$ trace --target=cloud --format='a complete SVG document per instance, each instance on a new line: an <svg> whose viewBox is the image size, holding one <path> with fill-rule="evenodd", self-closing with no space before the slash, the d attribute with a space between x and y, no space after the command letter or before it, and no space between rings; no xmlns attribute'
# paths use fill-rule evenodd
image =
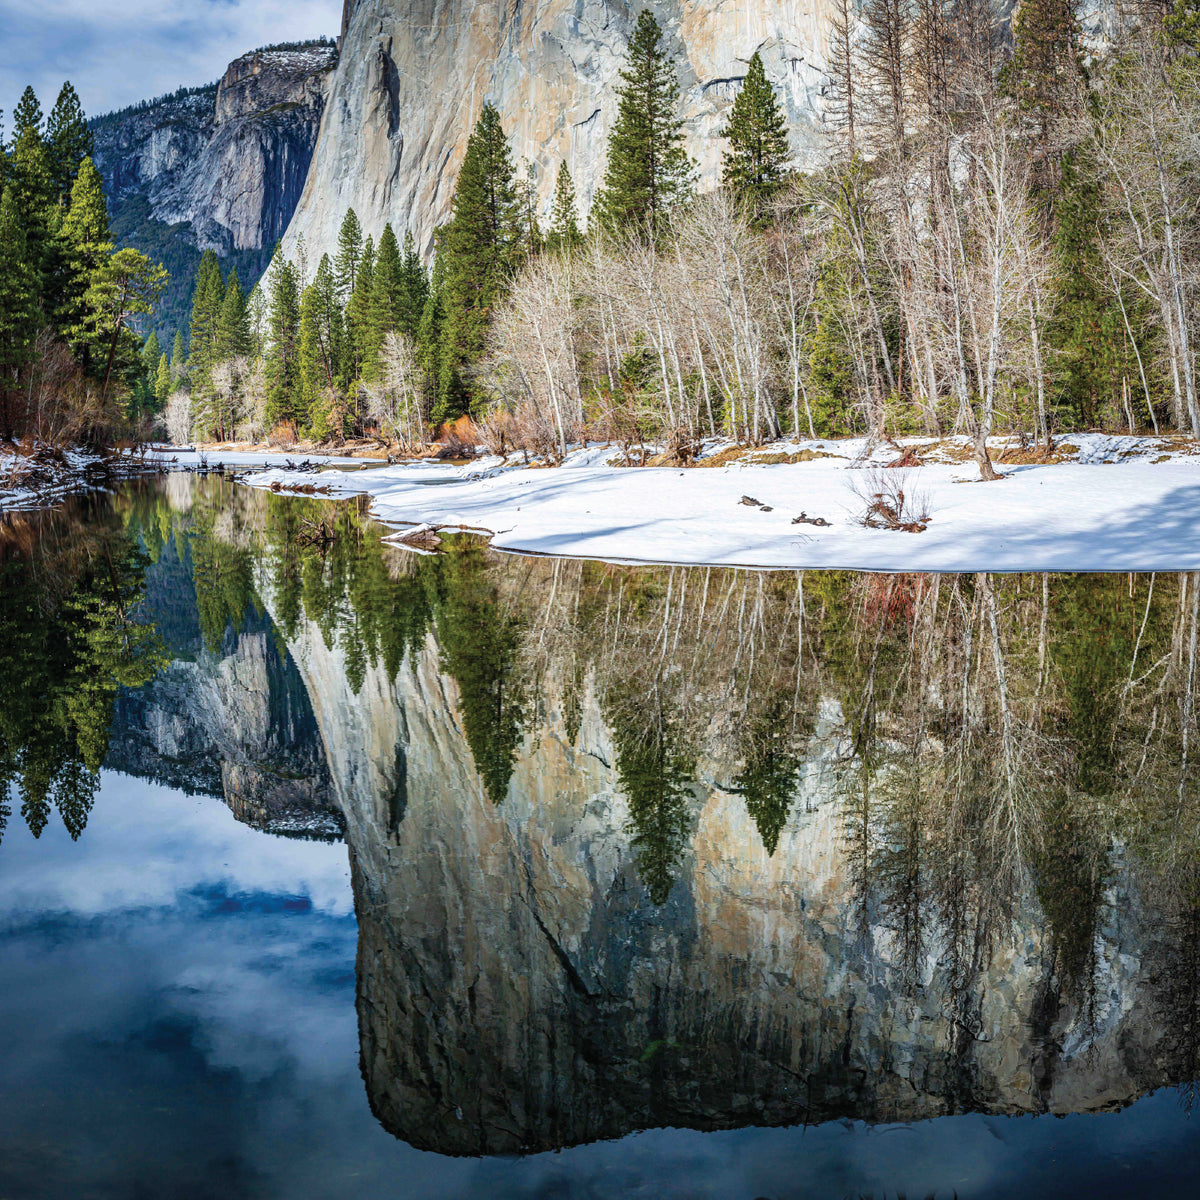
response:
<svg viewBox="0 0 1200 1200"><path fill-rule="evenodd" d="M89 115L99 114L185 86L201 85L217 80L231 60L259 45L339 33L342 6L339 0L0 0L0 24L4 54L0 58L0 106L4 111L6 137L11 128L11 110L27 84L33 84L46 111L50 109L64 79L73 82Z"/></svg>

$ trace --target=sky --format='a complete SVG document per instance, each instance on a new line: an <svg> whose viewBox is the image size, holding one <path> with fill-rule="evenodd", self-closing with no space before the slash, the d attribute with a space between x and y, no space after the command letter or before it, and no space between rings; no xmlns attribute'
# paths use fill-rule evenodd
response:
<svg viewBox="0 0 1200 1200"><path fill-rule="evenodd" d="M184 87L215 82L232 59L261 45L340 33L342 0L0 0L0 105L7 139L12 109L27 84L32 84L48 112L64 80L71 80L79 94L89 117Z"/></svg>

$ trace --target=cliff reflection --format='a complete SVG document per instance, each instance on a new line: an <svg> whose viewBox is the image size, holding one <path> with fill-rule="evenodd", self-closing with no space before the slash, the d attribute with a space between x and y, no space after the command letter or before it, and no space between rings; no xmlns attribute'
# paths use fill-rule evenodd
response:
<svg viewBox="0 0 1200 1200"><path fill-rule="evenodd" d="M212 760L235 811L271 829L272 812L335 812L349 842L359 923L358 1002L363 1077L379 1120L408 1143L446 1153L483 1154L548 1149L663 1124L709 1129L832 1119L905 1120L956 1112L1069 1112L1118 1107L1161 1085L1190 1085L1200 1074L1200 808L1193 771L1199 578L1195 576L894 576L620 567L493 555L475 539L450 537L436 557L391 549L360 506L278 495L178 477L115 501L124 535L148 557L147 601L175 659L152 683L122 691L111 755L144 772Z"/></svg>

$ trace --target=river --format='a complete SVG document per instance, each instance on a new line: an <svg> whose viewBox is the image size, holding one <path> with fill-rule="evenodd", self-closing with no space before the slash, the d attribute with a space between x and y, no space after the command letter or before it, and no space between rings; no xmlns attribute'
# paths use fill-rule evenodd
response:
<svg viewBox="0 0 1200 1200"><path fill-rule="evenodd" d="M1200 1066L1200 740L1195 714L1200 578L1190 575L904 575L622 566L500 555L460 534L429 556L388 547L361 502L291 497L180 473L0 521L0 1197L388 1197L1099 1197L1191 1193L1200 1137L1191 1113Z"/></svg>

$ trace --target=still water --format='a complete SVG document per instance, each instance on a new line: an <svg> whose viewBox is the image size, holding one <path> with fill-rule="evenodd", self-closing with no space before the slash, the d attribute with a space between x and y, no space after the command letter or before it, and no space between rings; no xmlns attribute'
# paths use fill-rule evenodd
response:
<svg viewBox="0 0 1200 1200"><path fill-rule="evenodd" d="M388 548L359 505L270 495L210 479L177 476L0 523L0 1197L394 1197L944 1197L1193 1195L1200 1140L1192 1112L1200 1066L1200 801L1196 699L1200 580L1192 576L901 576L624 567L501 557L462 537L427 557Z"/></svg>

